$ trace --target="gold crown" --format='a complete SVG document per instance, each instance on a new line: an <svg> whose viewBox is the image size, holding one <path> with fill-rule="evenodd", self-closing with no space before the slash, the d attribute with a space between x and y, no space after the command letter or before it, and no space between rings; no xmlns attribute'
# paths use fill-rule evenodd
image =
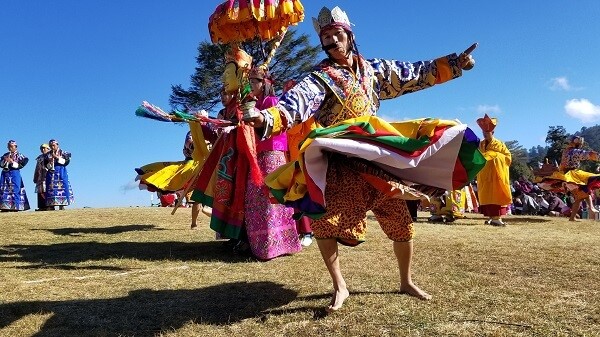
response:
<svg viewBox="0 0 600 337"><path fill-rule="evenodd" d="M330 10L326 7L324 7L321 9L317 18L312 18L314 27L318 35L320 35L321 30L329 25L336 23L341 24L346 28L349 29L351 24L348 17L346 13L337 6Z"/></svg>

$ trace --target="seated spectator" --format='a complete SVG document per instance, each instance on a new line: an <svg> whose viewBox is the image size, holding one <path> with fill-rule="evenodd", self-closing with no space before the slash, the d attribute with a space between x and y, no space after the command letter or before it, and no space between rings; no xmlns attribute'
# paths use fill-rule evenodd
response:
<svg viewBox="0 0 600 337"><path fill-rule="evenodd" d="M548 204L548 208L541 213L541 215L556 216L569 216L571 210L564 201L553 192L546 193L545 199Z"/></svg>
<svg viewBox="0 0 600 337"><path fill-rule="evenodd" d="M513 193L513 197L512 208L513 208L512 213L516 215L522 215L523 213L523 206L522 197L522 192L519 191L515 191L514 195Z"/></svg>
<svg viewBox="0 0 600 337"><path fill-rule="evenodd" d="M529 181L523 176L522 176L515 182L517 183L515 187L515 189L520 191L525 194L530 194L533 190L533 184Z"/></svg>
<svg viewBox="0 0 600 337"><path fill-rule="evenodd" d="M526 215L537 215L540 210L540 206L536 199L529 194L524 193L522 196L523 204L523 214Z"/></svg>
<svg viewBox="0 0 600 337"><path fill-rule="evenodd" d="M518 191L514 193L513 203L515 210L515 214L526 215L537 215L541 208L539 203L531 195Z"/></svg>

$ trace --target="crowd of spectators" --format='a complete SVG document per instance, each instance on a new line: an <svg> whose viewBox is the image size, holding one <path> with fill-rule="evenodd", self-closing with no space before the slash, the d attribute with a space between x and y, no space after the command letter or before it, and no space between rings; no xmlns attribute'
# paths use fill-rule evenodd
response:
<svg viewBox="0 0 600 337"><path fill-rule="evenodd" d="M555 192L542 190L534 183L528 180L524 177L521 177L513 182L511 188L513 199L511 214L524 215L557 216L563 216L570 217L574 201L574 197L568 192ZM588 205L587 201L584 200L578 210L576 210L578 218L587 218L589 213L588 210L590 206L600 210L598 191L592 195L593 205Z"/></svg>

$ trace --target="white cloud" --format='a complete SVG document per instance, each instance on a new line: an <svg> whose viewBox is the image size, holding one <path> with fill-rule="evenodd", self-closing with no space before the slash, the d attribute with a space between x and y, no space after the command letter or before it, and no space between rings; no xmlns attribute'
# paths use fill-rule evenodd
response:
<svg viewBox="0 0 600 337"><path fill-rule="evenodd" d="M573 89L569 83L568 79L565 77L558 77L551 79L551 81L550 90L561 90L568 91L573 90Z"/></svg>
<svg viewBox="0 0 600 337"><path fill-rule="evenodd" d="M488 114L489 115L497 115L502 112L501 111L500 107L497 105L489 106L491 105L480 105L476 108L478 115Z"/></svg>
<svg viewBox="0 0 600 337"><path fill-rule="evenodd" d="M571 99L566 102L564 107L566 113L572 117L577 119L584 123L591 123L600 120L600 106L594 104L586 99Z"/></svg>

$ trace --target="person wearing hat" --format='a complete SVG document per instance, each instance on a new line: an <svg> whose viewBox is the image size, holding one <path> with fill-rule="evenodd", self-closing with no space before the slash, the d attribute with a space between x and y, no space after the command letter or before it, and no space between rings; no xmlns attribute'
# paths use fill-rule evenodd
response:
<svg viewBox="0 0 600 337"><path fill-rule="evenodd" d="M68 176L67 165L69 165L71 158L71 153L61 149L57 140L51 139L48 143L51 149L44 156L44 165L48 170L46 174L46 188L45 199L48 210L54 210L57 205L60 210L64 210L64 207L73 203L74 201L74 197L71 185Z"/></svg>
<svg viewBox="0 0 600 337"><path fill-rule="evenodd" d="M510 205L512 200L511 186L509 176L509 168L511 164L512 156L505 143L494 137L494 130L497 124L497 118L490 118L487 114L482 118L478 118L477 123L483 131L484 139L480 141L479 149L487 161L483 169L477 175L479 205L479 210L484 216L488 218L484 223L494 226L506 226L502 220L502 216L507 214Z"/></svg>
<svg viewBox="0 0 600 337"><path fill-rule="evenodd" d="M0 159L0 167L2 170L0 176L0 210L4 212L13 211L24 211L29 209L30 207L20 172L20 169L24 167L28 162L28 158L22 154L17 150L18 146L14 140L10 140L7 145L8 151Z"/></svg>
<svg viewBox="0 0 600 337"><path fill-rule="evenodd" d="M293 87L283 94L278 104L266 110L246 111L244 116L247 123L257 128L257 132L264 138L279 134L293 127L299 130L298 142L289 144L290 150L297 149L300 142L315 128L326 128L356 117L365 117L374 122L380 100L394 98L460 77L463 70L471 69L475 62L470 54L474 46L459 55L452 54L432 60L411 63L394 60L374 59L367 60L359 53L356 39L347 14L337 6L332 9L323 6L313 24L327 57ZM362 159L350 160L347 156L326 152L323 159L326 164L326 189L322 192L326 203L325 213L311 224L312 229L325 264L333 283L333 294L326 311L335 311L341 308L349 293L345 280L341 273L338 243L354 246L365 240L366 212L372 210L382 228L393 243L393 249L399 268L400 292L425 300L430 299L430 295L414 284L411 278L411 264L413 252L413 221L405 201L399 198L391 198L369 181L367 172L359 172L350 165L362 166ZM402 186L403 191L409 191L408 186Z"/></svg>
<svg viewBox="0 0 600 337"><path fill-rule="evenodd" d="M46 186L46 175L48 170L44 163L44 155L50 151L50 146L45 143L40 145L41 154L36 157L36 166L34 172L33 182L35 183L35 191L37 195L37 203L38 207L35 211L43 211L47 210L45 198Z"/></svg>
<svg viewBox="0 0 600 337"><path fill-rule="evenodd" d="M212 207L210 226L217 234L218 238L230 239L225 245L231 246L235 254L251 254L262 261L298 252L301 248L292 214L292 209L278 205L271 205L268 191L263 185L264 176L286 161L285 153L287 146L285 135L269 141L257 142L254 129L241 121L242 117L240 106L256 106L267 109L278 102L273 90L272 78L265 67L252 67L252 57L239 46L234 46L226 55L225 66L222 78L223 87L221 97L224 108L216 117L231 121L236 127L223 128L198 177L192 199Z"/></svg>
<svg viewBox="0 0 600 337"><path fill-rule="evenodd" d="M245 227L251 252L256 257L261 260L268 260L280 256L298 253L302 248L296 226L296 221L292 218L294 210L283 205L271 203L270 194L262 182L258 184L252 179L247 179L244 213L245 219ZM272 172L280 166L287 163L287 135L284 133L264 140L256 139L256 151L257 161L263 177ZM269 108L277 104L278 100L274 90L274 81L265 65L252 67L248 76L251 92L256 100L255 107L260 110Z"/></svg>
<svg viewBox="0 0 600 337"><path fill-rule="evenodd" d="M547 190L557 191L566 188L574 198L574 202L571 208L570 221L576 221L583 200L587 200L587 205L593 205L592 195L592 191L600 188L600 174L588 172L580 169L581 161L587 160L596 161L600 160L598 152L591 150L584 149L584 138L580 136L572 136L568 144L562 153L560 165L557 171L552 173L550 176L542 177L538 185ZM595 218L598 211L595 207L591 206L588 213L591 218Z"/></svg>

